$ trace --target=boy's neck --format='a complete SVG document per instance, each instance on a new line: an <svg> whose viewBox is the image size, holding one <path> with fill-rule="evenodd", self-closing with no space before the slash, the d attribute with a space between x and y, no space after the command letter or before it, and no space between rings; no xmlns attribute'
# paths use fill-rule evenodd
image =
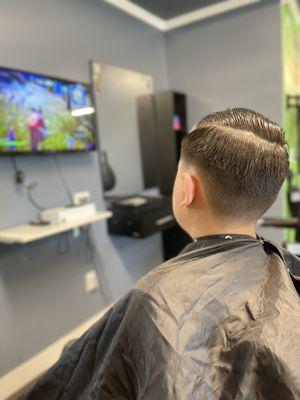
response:
<svg viewBox="0 0 300 400"><path fill-rule="evenodd" d="M248 225L240 226L236 224L219 224L213 223L209 223L204 223L200 225L194 226L189 229L188 233L193 239L205 236L215 235L230 234L239 234L251 236L255 238L257 237L256 232L256 224L254 223Z"/></svg>

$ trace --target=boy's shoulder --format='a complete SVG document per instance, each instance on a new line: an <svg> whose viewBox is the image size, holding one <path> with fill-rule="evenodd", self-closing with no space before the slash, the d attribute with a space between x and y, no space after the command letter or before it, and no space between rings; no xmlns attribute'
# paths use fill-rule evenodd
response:
<svg viewBox="0 0 300 400"><path fill-rule="evenodd" d="M138 281L134 288L135 289L142 291L146 293L150 293L159 283L163 281L175 272L178 267L178 263L177 261L178 257L173 259L165 262L155 267L143 277Z"/></svg>

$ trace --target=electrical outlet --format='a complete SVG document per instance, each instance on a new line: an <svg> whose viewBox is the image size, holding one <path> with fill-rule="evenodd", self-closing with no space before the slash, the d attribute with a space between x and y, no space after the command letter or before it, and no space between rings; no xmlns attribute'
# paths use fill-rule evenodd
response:
<svg viewBox="0 0 300 400"><path fill-rule="evenodd" d="M98 289L100 285L99 282L97 274L95 270L89 270L85 275L85 289L87 293L90 293Z"/></svg>
<svg viewBox="0 0 300 400"><path fill-rule="evenodd" d="M73 236L74 238L78 238L79 237L81 232L79 227L75 227L74 229L73 227Z"/></svg>
<svg viewBox="0 0 300 400"><path fill-rule="evenodd" d="M73 199L73 205L78 206L90 203L91 201L91 196L90 192L86 191L82 191L84 192L79 192L75 193L72 195Z"/></svg>

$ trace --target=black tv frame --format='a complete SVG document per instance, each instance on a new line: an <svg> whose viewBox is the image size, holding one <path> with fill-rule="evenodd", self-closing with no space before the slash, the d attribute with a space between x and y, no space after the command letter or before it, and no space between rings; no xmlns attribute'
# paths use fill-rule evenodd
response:
<svg viewBox="0 0 300 400"><path fill-rule="evenodd" d="M0 157L5 157L28 156L54 156L66 154L89 154L98 151L99 147L98 132L98 127L96 114L95 99L92 82L88 83L82 81L78 81L57 77L59 76L45 74L38 72L15 68L5 66L1 65L0 69L5 69L17 72L21 72L40 76L42 77L65 82L68 84L81 84L87 87L91 100L91 104L95 111L91 116L93 122L94 130L94 148L90 150L74 150L70 151L66 150L60 151L43 151L35 152L31 151L25 152L27 151L19 152L21 151L0 152Z"/></svg>

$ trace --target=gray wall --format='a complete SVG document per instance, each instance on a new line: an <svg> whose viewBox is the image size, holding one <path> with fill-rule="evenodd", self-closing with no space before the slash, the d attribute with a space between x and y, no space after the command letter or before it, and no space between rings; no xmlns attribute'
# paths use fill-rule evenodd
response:
<svg viewBox="0 0 300 400"><path fill-rule="evenodd" d="M167 34L166 41L166 46L169 80L171 88L188 94L189 127L200 120L207 113L235 106L242 106L251 108L260 112L280 123L282 122L281 96L281 38L279 1L272 1L264 0L261 4L245 8L178 29ZM282 242L282 231L268 230L262 231L263 235L278 242ZM282 215L282 197L281 195L268 213L272 215Z"/></svg>
<svg viewBox="0 0 300 400"><path fill-rule="evenodd" d="M92 261L84 238L70 238L70 248L67 254L59 254L59 245L65 245L65 239L62 235L24 246L0 246L0 375L10 370L48 345L99 310L110 301L121 295L142 275L161 261L161 243L159 234L141 241L124 238L111 240L107 237L104 222L93 226L92 236L97 252L96 260ZM16 0L4 1L0 0L0 65L26 69L70 79L89 81L88 60L94 60L142 72L153 76L156 90L163 89L167 86L164 40L162 34L98 0ZM36 215L36 211L27 200L25 190L14 185L11 159L0 159L0 228L26 223ZM37 200L47 207L66 204L67 198L51 157L25 157L17 159L19 166L26 171L28 182L37 181L39 185L35 192ZM97 153L89 155L59 156L61 167L72 191L89 190L100 209L104 208L98 165ZM84 293L84 273L94 267L95 263L100 275L101 290L89 295Z"/></svg>

